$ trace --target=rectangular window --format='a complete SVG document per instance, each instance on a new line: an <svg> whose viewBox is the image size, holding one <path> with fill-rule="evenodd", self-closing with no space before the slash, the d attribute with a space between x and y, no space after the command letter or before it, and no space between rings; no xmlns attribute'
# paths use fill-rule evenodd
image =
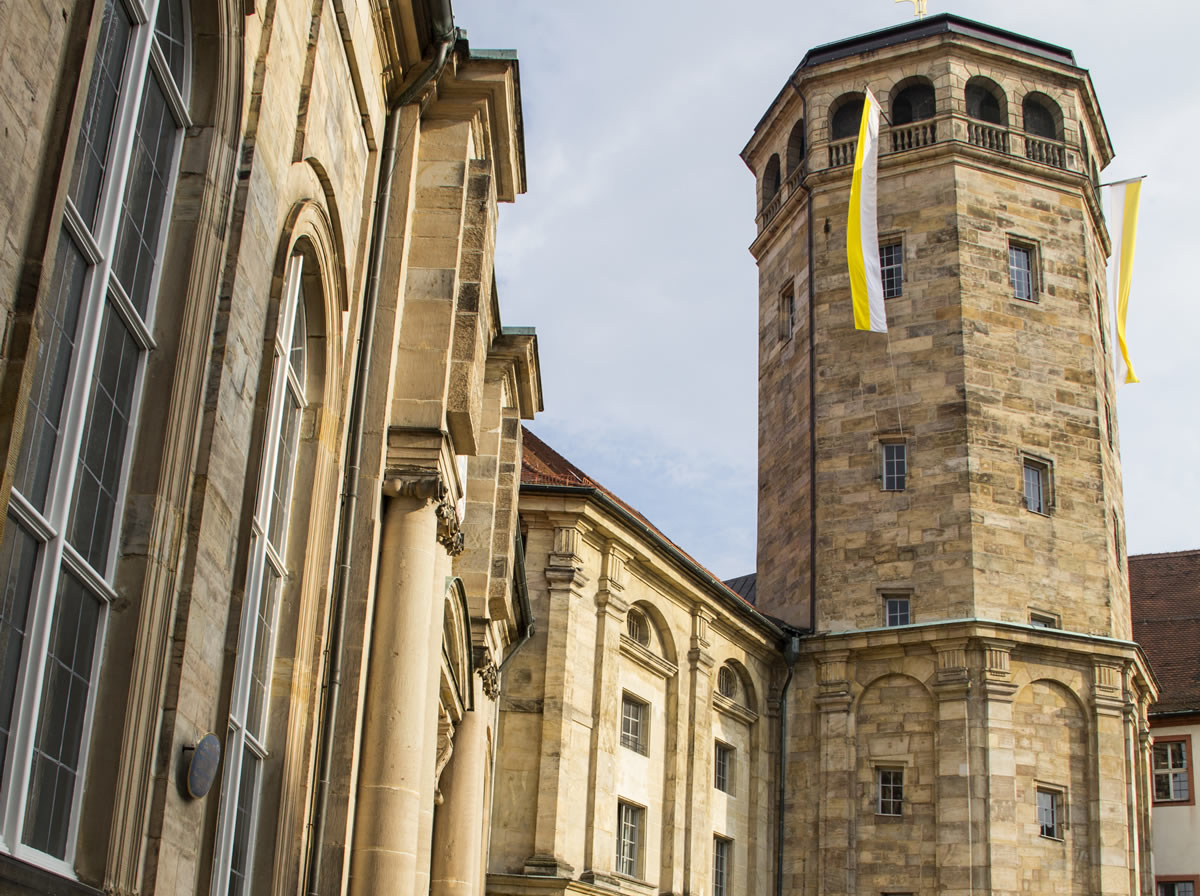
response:
<svg viewBox="0 0 1200 896"><path fill-rule="evenodd" d="M1036 268L1036 250L1033 244L1019 242L1010 240L1008 252L1010 281L1015 298L1031 302L1038 302Z"/></svg>
<svg viewBox="0 0 1200 896"><path fill-rule="evenodd" d="M643 755L648 755L648 705L626 694L622 702L621 745Z"/></svg>
<svg viewBox="0 0 1200 896"><path fill-rule="evenodd" d="M1038 787L1036 791L1037 811L1040 836L1059 840L1063 839L1062 799L1063 795L1061 791Z"/></svg>
<svg viewBox="0 0 1200 896"><path fill-rule="evenodd" d="M1027 457L1023 459L1023 492L1025 505L1028 510L1044 515L1049 513L1051 503L1050 499L1049 466L1046 462Z"/></svg>
<svg viewBox="0 0 1200 896"><path fill-rule="evenodd" d="M903 803L904 773L903 768L878 768L876 772L877 782L877 814L888 816L901 816Z"/></svg>
<svg viewBox="0 0 1200 896"><path fill-rule="evenodd" d="M908 625L911 621L909 596L892 594L893 595L884 595L884 609L885 625L889 627Z"/></svg>
<svg viewBox="0 0 1200 896"><path fill-rule="evenodd" d="M618 807L617 841L616 848L616 871L620 874L636 878L640 877L644 821L645 809L619 800Z"/></svg>
<svg viewBox="0 0 1200 896"><path fill-rule="evenodd" d="M716 789L729 794L733 794L734 748L718 741L715 745L714 764L714 785Z"/></svg>
<svg viewBox="0 0 1200 896"><path fill-rule="evenodd" d="M1189 768L1189 756L1190 738L1185 737L1178 739L1155 738L1153 749L1154 802L1192 802L1192 793Z"/></svg>
<svg viewBox="0 0 1200 896"><path fill-rule="evenodd" d="M1197 877L1183 879L1164 879L1160 878L1156 880L1156 896L1196 896Z"/></svg>
<svg viewBox="0 0 1200 896"><path fill-rule="evenodd" d="M1060 628L1060 622L1057 616L1041 612L1031 611L1030 616L1030 625L1037 628L1054 629Z"/></svg>
<svg viewBox="0 0 1200 896"><path fill-rule="evenodd" d="M713 896L728 896L731 866L732 841L723 837L714 835L713 850L713 875L712 892Z"/></svg>
<svg viewBox="0 0 1200 896"><path fill-rule="evenodd" d="M1097 325L1099 334L1102 353L1107 351L1103 310L1103 303L1099 288L1095 293L1095 304L1097 319Z"/></svg>
<svg viewBox="0 0 1200 896"><path fill-rule="evenodd" d="M903 248L901 240L893 240L879 246L881 274L884 300L902 296L903 268Z"/></svg>
<svg viewBox="0 0 1200 896"><path fill-rule="evenodd" d="M900 491L906 489L907 469L907 446L905 442L884 442L882 446L882 460L883 464L882 475L883 489L890 491Z"/></svg>
<svg viewBox="0 0 1200 896"><path fill-rule="evenodd" d="M792 338L795 328L795 292L793 283L789 282L781 292L779 299L779 317L780 323L779 328L780 338L786 341Z"/></svg>

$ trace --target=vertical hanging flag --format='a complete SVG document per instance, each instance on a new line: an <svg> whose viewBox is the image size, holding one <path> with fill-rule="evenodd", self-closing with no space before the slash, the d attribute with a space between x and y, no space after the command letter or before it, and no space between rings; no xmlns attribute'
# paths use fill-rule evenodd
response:
<svg viewBox="0 0 1200 896"><path fill-rule="evenodd" d="M877 166L880 105L868 89L865 93L853 171L847 233L847 250L855 329L887 332L880 267L877 215Z"/></svg>
<svg viewBox="0 0 1200 896"><path fill-rule="evenodd" d="M1117 384L1139 382L1130 362L1126 340L1126 322L1133 267L1141 182L1141 177L1110 184L1110 221L1116 230L1111 235L1116 262L1114 266L1112 294L1115 298L1115 319L1116 339L1119 350L1116 359Z"/></svg>

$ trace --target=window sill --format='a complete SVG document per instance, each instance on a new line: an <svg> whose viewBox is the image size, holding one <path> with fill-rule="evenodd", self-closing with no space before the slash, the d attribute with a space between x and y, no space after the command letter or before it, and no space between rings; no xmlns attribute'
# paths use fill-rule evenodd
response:
<svg viewBox="0 0 1200 896"><path fill-rule="evenodd" d="M1061 836L1053 836L1041 833L1039 833L1039 839L1061 844L1065 844L1065 838Z"/></svg>
<svg viewBox="0 0 1200 896"><path fill-rule="evenodd" d="M17 888L50 896L103 896L102 891L34 866L5 854L0 854L0 892L12 892Z"/></svg>

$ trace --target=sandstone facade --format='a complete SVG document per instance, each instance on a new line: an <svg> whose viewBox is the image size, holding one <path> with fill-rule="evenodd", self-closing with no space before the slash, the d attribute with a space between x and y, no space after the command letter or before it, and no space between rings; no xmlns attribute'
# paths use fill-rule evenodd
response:
<svg viewBox="0 0 1200 896"><path fill-rule="evenodd" d="M493 275L497 202L513 201L526 185L518 65L512 51L474 51L454 27L449 3L193 3L171 0L50 5L20 0L5 7L2 127L8 161L0 186L0 302L5 318L0 393L5 580L0 892L121 893L478 892L482 879L495 733L496 670L529 625L522 579L515 574L520 423L541 408L535 332L502 326ZM193 747L211 732L222 750L210 791L193 773Z"/></svg>

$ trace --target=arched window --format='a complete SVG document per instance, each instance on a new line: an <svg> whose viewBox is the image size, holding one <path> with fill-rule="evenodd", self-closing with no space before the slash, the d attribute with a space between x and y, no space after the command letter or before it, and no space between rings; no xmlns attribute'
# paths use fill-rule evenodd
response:
<svg viewBox="0 0 1200 896"><path fill-rule="evenodd" d="M249 879L253 861L254 832L263 766L269 754L267 739L268 709L279 605L288 572L285 565L293 483L305 395L307 335L302 254L296 253L289 259L270 360L271 376L247 562L247 568L224 762L225 766L212 892L236 894L250 892Z"/></svg>
<svg viewBox="0 0 1200 896"><path fill-rule="evenodd" d="M892 95L891 104L891 124L902 125L931 118L936 114L935 95L932 84L923 79L908 82Z"/></svg>
<svg viewBox="0 0 1200 896"><path fill-rule="evenodd" d="M627 621L627 632L629 637L636 642L644 646L648 646L650 642L650 634L649 625L645 616L640 610L632 609L628 612Z"/></svg>
<svg viewBox="0 0 1200 896"><path fill-rule="evenodd" d="M1046 96L1039 94L1029 94L1024 99L1022 105L1024 128L1025 132L1036 137L1052 140L1060 140L1058 123L1061 116L1056 104Z"/></svg>
<svg viewBox="0 0 1200 896"><path fill-rule="evenodd" d="M729 665L723 665L718 672L717 689L719 694L730 699L736 699L738 695L738 684L737 675Z"/></svg>
<svg viewBox="0 0 1200 896"><path fill-rule="evenodd" d="M61 229L46 296L36 313L38 356L28 359L34 369L0 557L5 590L0 622L0 765L4 770L0 839L13 854L73 876L74 832L84 776L96 681L114 583L122 504L147 357L154 344L155 287L186 117L188 44L182 0L146 0L147 23L131 15L122 2L108 0L103 9L94 66L88 83Z"/></svg>
<svg viewBox="0 0 1200 896"><path fill-rule="evenodd" d="M768 161L763 175L762 201L764 206L772 200L778 194L781 183L780 162L778 154L773 154Z"/></svg>
<svg viewBox="0 0 1200 896"><path fill-rule="evenodd" d="M831 122L831 140L839 140L857 137L860 128L864 98L861 94L850 94L842 97L834 104Z"/></svg>
<svg viewBox="0 0 1200 896"><path fill-rule="evenodd" d="M1001 126L1007 126L1007 116L1003 93L996 83L980 75L969 79L965 88L966 115L973 119Z"/></svg>
<svg viewBox="0 0 1200 896"><path fill-rule="evenodd" d="M786 169L789 176L802 165L805 159L806 148L805 129L805 122L802 117L793 127L789 137L787 149L787 162Z"/></svg>

